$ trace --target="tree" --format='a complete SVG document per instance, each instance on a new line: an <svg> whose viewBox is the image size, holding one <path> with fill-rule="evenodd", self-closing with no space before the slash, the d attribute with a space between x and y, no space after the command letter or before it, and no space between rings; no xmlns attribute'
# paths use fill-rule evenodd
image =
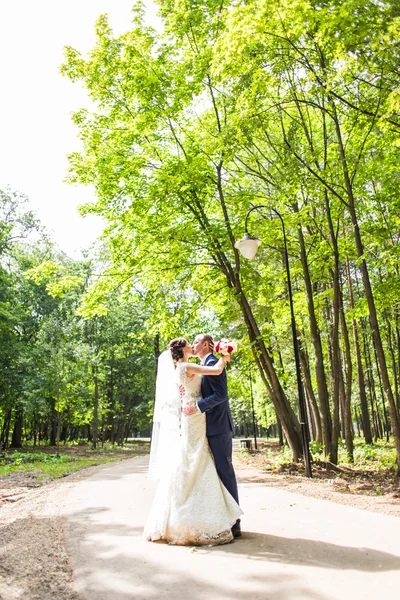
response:
<svg viewBox="0 0 400 600"><path fill-rule="evenodd" d="M347 326L368 315L376 360L400 462L400 441L398 424L399 352L398 300L392 313L384 292L394 274L398 279L398 240L395 232L398 206L395 166L398 161L398 48L396 38L398 19L394 2L365 2L361 0L310 2L299 0L284 5L274 1L220 4L212 0L180 4L169 0L159 3L166 30L162 36L144 25L142 8L136 6L133 28L121 37L114 36L104 16L97 23L97 44L87 59L68 47L63 72L73 81L82 81L98 109L91 114L81 110L74 116L85 149L70 156L72 181L96 185L97 202L83 210L100 214L108 221L107 236L111 262L101 282L86 295L94 315L99 309L99 300L117 288L143 290L158 317L154 331L180 333L183 310L192 305L191 317L207 308L247 340L269 398L281 422L295 458L301 455L300 429L297 418L292 348L287 342L290 325L279 225L263 216L253 222L263 239L264 250L252 264L242 263L233 243L242 235L243 218L249 208L259 201L282 212L287 230L299 334L309 353L302 363L311 408L319 413L326 454L336 463L340 430L345 437L350 461L352 456L352 413L354 405L353 364L357 364L359 400L363 416L364 433L369 440L361 358L357 335L350 339ZM353 293L360 272L362 284Z"/></svg>

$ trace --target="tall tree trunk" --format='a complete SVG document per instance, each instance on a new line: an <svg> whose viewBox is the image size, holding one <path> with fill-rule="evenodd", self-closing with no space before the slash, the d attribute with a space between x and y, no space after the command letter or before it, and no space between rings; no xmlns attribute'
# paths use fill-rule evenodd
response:
<svg viewBox="0 0 400 600"><path fill-rule="evenodd" d="M160 348L160 334L161 333L157 332L154 337L154 345L155 369L155 379L157 379L158 367L158 360L161 353ZM154 394L153 412L154 414L154 412L155 403L156 399ZM151 438L153 433L151 429L150 438Z"/></svg>
<svg viewBox="0 0 400 600"><path fill-rule="evenodd" d="M375 362L376 364L379 383L380 392L381 396L383 413L384 419L384 431L386 432L386 436L387 442L389 442L390 430L390 424L389 422L385 404L385 397L379 368L379 364L377 358L376 349L374 345L374 350Z"/></svg>
<svg viewBox="0 0 400 600"><path fill-rule="evenodd" d="M284 441L282 428L280 420L275 410L276 418L277 430L278 434L279 444L280 448L283 448L284 444Z"/></svg>
<svg viewBox="0 0 400 600"><path fill-rule="evenodd" d="M366 444L373 444L372 435L365 384L365 380L358 332L357 324L353 312L352 321L353 335L356 358L357 372L360 401L362 428ZM350 307L354 312L354 300L353 289L349 259L346 259L346 266L349 294Z"/></svg>
<svg viewBox="0 0 400 600"><path fill-rule="evenodd" d="M112 351L110 358L110 369L108 391L108 428L109 434L108 439L110 439L111 443L114 444L115 438L115 408L114 385L115 385L114 378L114 355Z"/></svg>
<svg viewBox="0 0 400 600"><path fill-rule="evenodd" d="M340 294L339 253L337 241L337 237L332 220L330 204L328 193L326 189L324 191L325 209L333 252L332 284L333 288L332 315L331 339L332 357L333 385L333 393L332 402L333 406L332 425L332 437L330 455L331 462L337 465L338 456L339 418L340 394L341 366L341 361L339 343L340 300Z"/></svg>
<svg viewBox="0 0 400 600"><path fill-rule="evenodd" d="M98 430L98 417L99 395L99 390L97 372L97 368L93 366L92 370L94 385L93 411L93 416L92 429L93 431L92 446L95 450L97 448Z"/></svg>
<svg viewBox="0 0 400 600"><path fill-rule="evenodd" d="M36 417L35 417L33 422L32 433L33 437L34 447L36 447L37 443L38 424L37 423Z"/></svg>
<svg viewBox="0 0 400 600"><path fill-rule="evenodd" d="M56 446L57 444L57 429L58 417L58 413L55 407L56 403L56 402L55 398L51 398L50 401L51 405L50 428L50 445L52 446Z"/></svg>
<svg viewBox="0 0 400 600"><path fill-rule="evenodd" d="M400 335L399 318L398 311L397 307L394 307L395 327L395 334L397 350L397 371L399 374L399 378L400 376ZM400 420L400 394L399 392L399 397L397 400L397 410Z"/></svg>
<svg viewBox="0 0 400 600"><path fill-rule="evenodd" d="M233 265L225 253L217 236L210 234L212 227L204 211L203 201L197 197L195 192L192 193L190 203L186 204L192 212L207 238L212 240L212 255L220 270L226 278L228 286L234 293L241 310L252 346L253 355L259 370L261 378L277 413L292 451L293 459L297 460L303 453L302 434L300 424L281 386L257 323L241 284L240 273L240 259L238 251L235 247L235 239L233 234L228 211L224 196L222 167L224 162L221 156L219 162L215 164L215 175L216 191L234 258ZM218 125L217 134L221 133L218 107L213 94L213 89L209 78L209 90Z"/></svg>
<svg viewBox="0 0 400 600"><path fill-rule="evenodd" d="M345 378L344 401L344 413L343 417L344 431L347 454L349 462L354 462L354 448L353 435L352 416L351 405L352 383L352 360L349 335L344 308L342 288L341 286L340 295L340 322L342 335L344 343L345 363Z"/></svg>
<svg viewBox="0 0 400 600"><path fill-rule="evenodd" d="M386 313L385 315L387 326L387 334L388 346L392 362L393 379L394 383L394 388L395 400L398 412L399 412L399 383L398 379L399 375L398 371L398 367L395 355L392 335L392 328L389 317Z"/></svg>
<svg viewBox="0 0 400 600"><path fill-rule="evenodd" d="M352 184L349 173L346 155L341 132L339 120L337 114L335 102L331 99L330 104L334 121L345 185L348 199L347 207L350 214L354 232L354 237L364 289L369 311L369 318L373 337L376 348L383 385L388 404L396 450L397 471L400 475L400 421L391 387L379 326L374 297L373 294L360 231L358 221L356 210Z"/></svg>
<svg viewBox="0 0 400 600"><path fill-rule="evenodd" d="M1 435L1 446L2 450L4 450L8 448L9 442L9 435L12 416L12 411L10 408L7 412L3 422L3 425Z"/></svg>
<svg viewBox="0 0 400 600"><path fill-rule="evenodd" d="M339 371L341 367L340 364L340 358L338 344L338 322L339 318L338 309L334 302L332 309L332 317L327 321L331 323L330 331L329 352L331 367L332 407L332 430L331 443L329 455L329 459L333 464L337 464L338 460L339 417L340 398L339 395L339 382L340 378ZM333 295L335 301L335 291Z"/></svg>
<svg viewBox="0 0 400 600"><path fill-rule="evenodd" d="M311 279L309 271L303 233L300 227L298 229L298 237L300 244L300 254L302 267L306 290L311 336L314 349L315 361L315 369L321 420L323 439L326 453L330 454L331 450L332 432L332 424L330 412L328 388L326 378L324 364L323 352L320 334L315 312L314 300ZM299 210L296 205L295 210Z"/></svg>
<svg viewBox="0 0 400 600"><path fill-rule="evenodd" d="M299 422L283 390L274 368L271 357L268 352L246 297L240 285L240 302L244 316L252 346L253 354L261 376L278 416L293 454L293 459L296 460L303 454L301 432Z"/></svg>
<svg viewBox="0 0 400 600"><path fill-rule="evenodd" d="M280 420L287 439L292 451L293 459L297 460L303 453L302 433L300 424L282 388L255 318L241 284L240 273L240 259L238 251L235 246L235 239L233 234L228 211L224 196L223 181L223 160L222 155L219 162L215 164L215 174L216 192L223 216L225 228L229 238L234 258L233 265L225 253L217 236L210 234L212 227L204 211L203 200L196 197L196 192L192 193L190 203L186 204L192 212L207 238L212 240L212 257L225 277L229 288L233 291L236 299L241 309L249 337L252 344L252 351L263 382ZM213 94L213 88L209 77L208 85L213 107L218 125L217 134L221 133L218 107Z"/></svg>
<svg viewBox="0 0 400 600"><path fill-rule="evenodd" d="M57 456L60 456L59 443L60 443L61 423L62 415L62 411L56 411L57 415L56 428L56 440Z"/></svg>
<svg viewBox="0 0 400 600"><path fill-rule="evenodd" d="M154 346L155 366L155 374L157 377L158 365L158 359L161 353L160 348L160 334L161 333L157 332L154 337Z"/></svg>
<svg viewBox="0 0 400 600"><path fill-rule="evenodd" d="M382 437L380 423L378 406L376 401L375 384L374 385L373 369L371 361L369 346L366 332L364 327L363 339L364 343L364 353L366 364L366 368L367 378L370 395L371 410L373 419L374 427L374 435L375 441Z"/></svg>
<svg viewBox="0 0 400 600"><path fill-rule="evenodd" d="M15 418L13 431L11 444L11 448L22 448L22 439L23 417L23 410L21 406L17 406L15 413Z"/></svg>
<svg viewBox="0 0 400 600"><path fill-rule="evenodd" d="M308 358L305 351L304 346L299 335L299 344L300 358L301 364L304 380L305 387L310 405L313 420L315 428L315 438L319 443L323 443L322 427L320 414L312 385L311 376L309 367Z"/></svg>
<svg viewBox="0 0 400 600"><path fill-rule="evenodd" d="M316 430L316 426L313 412L309 395L306 386L305 388L305 397L307 413L309 426L310 426L310 438L311 440L315 440L317 439Z"/></svg>
<svg viewBox="0 0 400 600"><path fill-rule="evenodd" d="M360 422L359 416L358 413L356 406L355 408L355 417L356 421L357 433L358 437L361 437Z"/></svg>

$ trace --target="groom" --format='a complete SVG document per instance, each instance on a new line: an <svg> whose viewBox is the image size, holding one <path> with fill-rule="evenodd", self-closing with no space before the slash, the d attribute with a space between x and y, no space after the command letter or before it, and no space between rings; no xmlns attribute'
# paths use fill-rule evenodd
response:
<svg viewBox="0 0 400 600"><path fill-rule="evenodd" d="M228 397L226 369L219 376L203 376L201 387L202 399L195 404L185 407L183 412L187 417L199 411L206 414L206 431L209 445L213 454L218 474L224 486L238 503L238 491L235 473L232 463L232 448L233 426L229 405ZM210 334L201 334L196 336L192 346L194 355L201 359L201 364L208 366L215 365L219 360L213 355L214 341ZM232 528L232 533L235 538L241 537L240 518Z"/></svg>

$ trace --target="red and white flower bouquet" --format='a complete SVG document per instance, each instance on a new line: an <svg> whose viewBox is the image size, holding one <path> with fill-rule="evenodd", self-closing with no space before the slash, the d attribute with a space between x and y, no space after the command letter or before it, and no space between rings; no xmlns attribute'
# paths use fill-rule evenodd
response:
<svg viewBox="0 0 400 600"><path fill-rule="evenodd" d="M237 344L234 340L225 338L223 338L217 342L215 346L215 351L225 356L230 356L231 354L232 353L237 351Z"/></svg>

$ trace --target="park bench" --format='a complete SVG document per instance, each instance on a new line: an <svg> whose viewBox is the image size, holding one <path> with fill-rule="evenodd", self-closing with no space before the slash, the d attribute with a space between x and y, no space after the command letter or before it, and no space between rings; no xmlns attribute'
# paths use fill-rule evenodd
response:
<svg viewBox="0 0 400 600"><path fill-rule="evenodd" d="M241 439L240 442L240 446L241 448L245 448L250 451L252 450L252 440L250 439Z"/></svg>

